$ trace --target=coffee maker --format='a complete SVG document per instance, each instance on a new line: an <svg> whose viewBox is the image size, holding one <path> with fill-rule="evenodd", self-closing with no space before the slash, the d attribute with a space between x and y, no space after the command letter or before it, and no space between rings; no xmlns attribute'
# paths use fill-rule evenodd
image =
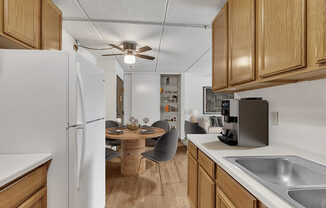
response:
<svg viewBox="0 0 326 208"><path fill-rule="evenodd" d="M236 146L245 146L249 147L266 146L268 145L268 102L260 98L244 98L239 100L233 99L222 100L222 114L224 118L224 126L220 136L218 136L219 140L229 145Z"/></svg>

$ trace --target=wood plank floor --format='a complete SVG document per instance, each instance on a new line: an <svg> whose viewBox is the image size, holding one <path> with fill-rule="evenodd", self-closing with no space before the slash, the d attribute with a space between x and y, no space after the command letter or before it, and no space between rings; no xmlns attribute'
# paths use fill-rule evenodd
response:
<svg viewBox="0 0 326 208"><path fill-rule="evenodd" d="M187 198L187 148L180 143L176 155L173 160L166 162L160 164L164 196L162 194L162 189L159 175L156 164L146 160L146 171L138 179L136 184L136 177L122 177L120 173L120 159L115 159L106 163L106 208L131 208L129 207L138 208L191 208ZM181 183L178 175L178 171L180 173Z"/></svg>

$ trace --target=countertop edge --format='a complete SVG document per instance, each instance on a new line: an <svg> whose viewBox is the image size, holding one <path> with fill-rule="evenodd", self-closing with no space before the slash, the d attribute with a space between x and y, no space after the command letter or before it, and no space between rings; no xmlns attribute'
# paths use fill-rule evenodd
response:
<svg viewBox="0 0 326 208"><path fill-rule="evenodd" d="M4 186L22 176L32 170L44 164L52 159L52 154L48 153L44 153L42 154L34 154L36 155L40 155L40 159L36 161L34 161L26 167L23 168L18 170L14 173L9 176L5 177L4 179L0 180L0 188ZM14 155L35 155L33 154L11 154Z"/></svg>

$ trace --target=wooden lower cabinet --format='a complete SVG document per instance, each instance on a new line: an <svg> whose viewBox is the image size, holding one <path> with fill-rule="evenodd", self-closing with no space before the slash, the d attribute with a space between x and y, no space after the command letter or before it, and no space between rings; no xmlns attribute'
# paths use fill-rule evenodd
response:
<svg viewBox="0 0 326 208"><path fill-rule="evenodd" d="M191 147L188 150L188 183L187 192L190 203L193 208L268 208L248 191L225 171L217 165L206 155L196 147L196 146L189 142ZM197 154L197 158L193 157Z"/></svg>
<svg viewBox="0 0 326 208"><path fill-rule="evenodd" d="M192 207L195 208L197 208L197 194L198 192L197 187L198 167L198 163L196 159L188 152L188 175L187 188L187 192L188 198Z"/></svg>
<svg viewBox="0 0 326 208"><path fill-rule="evenodd" d="M46 208L47 206L47 195L46 197L47 190L45 186L44 188L43 188L31 197L21 205L17 208Z"/></svg>
<svg viewBox="0 0 326 208"><path fill-rule="evenodd" d="M47 199L46 195L47 191L47 173L49 162L39 167L19 178L7 184L0 188L0 208L12 208L16 207L21 208L47 208Z"/></svg>
<svg viewBox="0 0 326 208"><path fill-rule="evenodd" d="M216 208L236 208L235 206L225 194L217 187L216 188Z"/></svg>
<svg viewBox="0 0 326 208"><path fill-rule="evenodd" d="M215 183L213 179L209 176L201 166L199 166L198 173L198 208L214 208L215 206Z"/></svg>
<svg viewBox="0 0 326 208"><path fill-rule="evenodd" d="M259 201L249 192L244 188L227 173L222 169L223 168L218 167L216 173L216 181L217 185L225 194L232 202L236 207L247 208L257 208L258 206Z"/></svg>

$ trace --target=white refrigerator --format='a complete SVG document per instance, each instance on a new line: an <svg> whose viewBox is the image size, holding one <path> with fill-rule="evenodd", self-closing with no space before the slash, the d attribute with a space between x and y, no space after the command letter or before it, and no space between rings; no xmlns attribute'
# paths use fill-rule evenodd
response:
<svg viewBox="0 0 326 208"><path fill-rule="evenodd" d="M18 50L0 50L0 153L52 153L53 157L48 174L48 208L105 208L105 83L104 72L75 52L54 51Z"/></svg>

